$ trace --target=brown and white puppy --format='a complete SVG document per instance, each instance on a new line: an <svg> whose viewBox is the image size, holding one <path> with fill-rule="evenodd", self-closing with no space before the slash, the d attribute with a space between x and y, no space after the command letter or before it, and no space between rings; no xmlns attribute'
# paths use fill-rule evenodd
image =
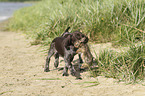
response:
<svg viewBox="0 0 145 96"><path fill-rule="evenodd" d="M74 57L76 54L76 52L79 47L76 43L77 42L79 42L81 44L86 44L88 41L88 37L81 33L82 32L76 31L72 33L67 32L70 27L68 27L62 36L58 37L55 38L52 42L50 46L50 48L48 52L48 55L46 59L46 62L44 70L46 72L51 71L49 70L49 66L50 58L53 56L51 55L55 55L55 60L54 65L57 69L59 62L59 56L62 56L63 57L65 62L65 66L63 72L63 76L68 76L68 69L70 70L71 74L71 75L75 76L76 75L76 71L72 65L72 63L70 62L72 62Z"/></svg>

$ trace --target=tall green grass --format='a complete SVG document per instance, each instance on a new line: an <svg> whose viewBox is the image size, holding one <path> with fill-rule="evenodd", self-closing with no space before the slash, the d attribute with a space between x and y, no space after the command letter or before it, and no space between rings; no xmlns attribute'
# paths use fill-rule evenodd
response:
<svg viewBox="0 0 145 96"><path fill-rule="evenodd" d="M51 39L63 33L65 29L69 26L71 27L71 31L78 30L82 30L83 34L84 33L89 37L91 41L96 42L106 42L115 41L116 45L118 43L130 43L135 42L141 38L143 38L143 33L145 28L145 24L144 20L145 16L145 12L144 10L145 4L144 0L43 0L43 1L31 7L25 8L22 9L16 12L15 13L9 25L9 29L14 31L18 30L23 31L28 34L31 38L32 37L37 41L39 41L45 44L50 43Z"/></svg>
<svg viewBox="0 0 145 96"><path fill-rule="evenodd" d="M119 80L120 81L124 81L129 83L133 83L139 80L143 80L145 75L144 69L145 65L145 45L143 42L142 44L134 45L131 46L126 52L122 52L120 53L112 51L106 50L105 50L101 52L100 53L98 57L97 55L97 60L99 68L100 69L97 69L99 72L99 74L104 76L114 78ZM98 73L98 72L96 73L97 75ZM95 74L94 72L93 74Z"/></svg>
<svg viewBox="0 0 145 96"><path fill-rule="evenodd" d="M31 1L41 1L39 0L0 0L0 2L18 2Z"/></svg>

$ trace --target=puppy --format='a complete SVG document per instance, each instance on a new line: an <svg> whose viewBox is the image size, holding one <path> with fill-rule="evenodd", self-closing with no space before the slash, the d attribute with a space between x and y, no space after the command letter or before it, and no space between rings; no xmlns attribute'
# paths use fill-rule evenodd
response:
<svg viewBox="0 0 145 96"><path fill-rule="evenodd" d="M46 59L46 62L44 70L46 72L50 71L49 69L49 65L50 59L52 56L53 55L55 56L55 60L54 65L57 69L59 62L59 56L62 56L63 57L65 62L65 66L63 70L63 76L68 76L68 69L70 70L71 74L71 75L75 76L76 75L76 71L72 65L72 63L71 63L73 59L76 54L76 52L79 47L76 43L76 42L80 42L81 45L82 43L85 44L88 42L88 37L81 33L82 32L76 31L70 34L69 31L67 34L67 32L70 27L68 27L64 33L66 35L59 36L61 37L56 37L52 42L50 46L50 48L48 52L48 55Z"/></svg>
<svg viewBox="0 0 145 96"><path fill-rule="evenodd" d="M82 66L83 69L85 66L88 67L92 66L93 60L93 55L92 55L89 47L88 44L81 43L85 40L82 39L80 40L79 40L75 42L75 46L78 48L76 52L78 54L79 58L79 63L83 63ZM72 34L74 33L69 33L68 31L70 27L69 26L67 30L66 28L66 30L62 35L62 37L64 37L68 35L68 34ZM82 53L82 58L81 56ZM83 61L82 59L83 56Z"/></svg>

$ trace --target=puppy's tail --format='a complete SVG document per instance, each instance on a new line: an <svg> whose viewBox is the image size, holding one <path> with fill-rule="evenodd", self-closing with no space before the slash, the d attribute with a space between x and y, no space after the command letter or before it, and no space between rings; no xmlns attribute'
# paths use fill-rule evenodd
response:
<svg viewBox="0 0 145 96"><path fill-rule="evenodd" d="M61 36L62 37L63 37L67 34L71 34L67 31L71 28L69 26Z"/></svg>
<svg viewBox="0 0 145 96"><path fill-rule="evenodd" d="M65 30L65 32L69 32L67 31L71 28L69 27Z"/></svg>

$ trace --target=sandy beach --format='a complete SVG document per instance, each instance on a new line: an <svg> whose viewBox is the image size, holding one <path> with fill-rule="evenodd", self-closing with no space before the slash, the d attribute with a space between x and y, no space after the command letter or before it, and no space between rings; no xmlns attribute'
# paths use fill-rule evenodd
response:
<svg viewBox="0 0 145 96"><path fill-rule="evenodd" d="M101 76L95 77L97 78L90 77L89 71L81 73L82 79L83 80L76 80L74 76L73 78L71 75L67 77L63 77L62 75L62 71L54 70L53 64L54 60L54 58L53 57L50 63L50 69L53 71L47 72L43 72L45 61L46 55L48 55L44 52L43 52L39 45L31 46L30 44L30 40L25 38L24 34L13 32L5 32L1 31L0 34L0 87L0 95L5 96L145 96L145 86L144 86L140 84L128 84L128 85L122 82L118 83L117 80L110 78L106 78ZM92 45L91 49L99 50L99 48L102 48L106 46L104 45L99 44L94 47ZM59 67L63 67L65 62L61 62Z"/></svg>

